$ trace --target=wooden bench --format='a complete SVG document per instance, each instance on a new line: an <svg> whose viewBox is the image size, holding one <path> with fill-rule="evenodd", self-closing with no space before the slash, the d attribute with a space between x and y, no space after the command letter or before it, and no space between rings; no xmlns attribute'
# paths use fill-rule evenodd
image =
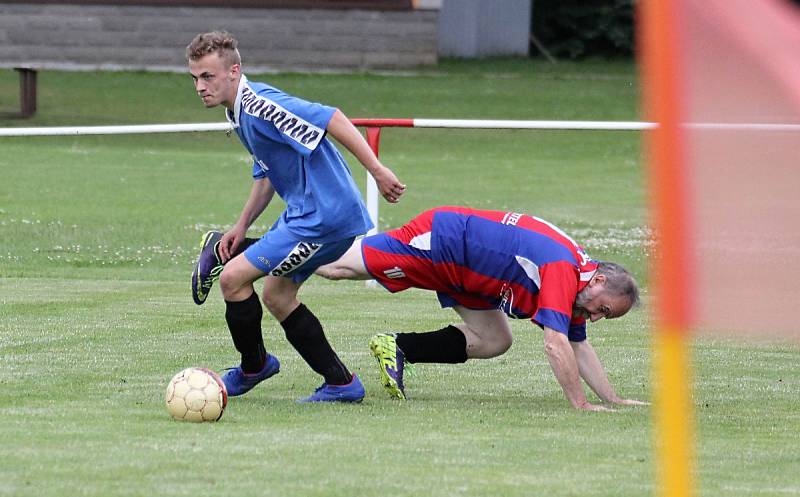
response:
<svg viewBox="0 0 800 497"><path fill-rule="evenodd" d="M5 115L11 117L28 118L34 115L37 107L37 69L30 67L25 67L21 66L12 68L19 73L20 89L20 113L6 113Z"/></svg>

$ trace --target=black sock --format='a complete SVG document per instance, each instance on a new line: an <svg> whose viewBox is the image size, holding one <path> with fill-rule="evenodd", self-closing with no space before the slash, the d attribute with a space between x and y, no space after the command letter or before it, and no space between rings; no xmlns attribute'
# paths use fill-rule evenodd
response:
<svg viewBox="0 0 800 497"><path fill-rule="evenodd" d="M442 329L425 333L399 333L396 337L397 346L403 351L406 360L411 363L464 363L468 359L466 351L466 338L462 331L454 326L450 325Z"/></svg>
<svg viewBox="0 0 800 497"><path fill-rule="evenodd" d="M226 301L226 319L235 347L240 353L242 358L241 363L242 370L246 373L256 373L262 369L266 357L266 353L263 343L261 330L262 308L258 297L254 291L246 300L237 302Z"/></svg>
<svg viewBox="0 0 800 497"><path fill-rule="evenodd" d="M281 324L288 340L313 370L324 377L327 384L334 385L341 385L349 383L352 379L352 375L338 357L325 337L323 329L318 319L302 302Z"/></svg>

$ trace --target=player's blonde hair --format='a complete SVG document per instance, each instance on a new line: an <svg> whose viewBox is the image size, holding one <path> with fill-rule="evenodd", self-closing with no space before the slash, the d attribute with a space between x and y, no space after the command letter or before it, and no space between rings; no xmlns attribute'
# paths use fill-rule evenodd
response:
<svg viewBox="0 0 800 497"><path fill-rule="evenodd" d="M238 41L229 33L225 31L213 31L196 35L192 41L186 48L186 57L187 61L195 61L211 53L216 53L229 67L235 64L241 64L241 58L238 49Z"/></svg>

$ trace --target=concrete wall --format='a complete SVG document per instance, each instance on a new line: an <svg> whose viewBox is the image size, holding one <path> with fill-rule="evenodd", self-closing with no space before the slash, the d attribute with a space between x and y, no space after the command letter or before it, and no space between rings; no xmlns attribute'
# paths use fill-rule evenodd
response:
<svg viewBox="0 0 800 497"><path fill-rule="evenodd" d="M28 64L41 67L74 69L107 68L162 70L185 70L184 49L196 33L216 29L227 29L239 39L244 68L250 72L291 69L395 69L437 63L437 29L438 11L432 10L394 11L266 9L163 7L132 6L12 4L0 4L0 68Z"/></svg>
<svg viewBox="0 0 800 497"><path fill-rule="evenodd" d="M532 0L443 0L439 18L439 56L476 57L502 55L528 56Z"/></svg>

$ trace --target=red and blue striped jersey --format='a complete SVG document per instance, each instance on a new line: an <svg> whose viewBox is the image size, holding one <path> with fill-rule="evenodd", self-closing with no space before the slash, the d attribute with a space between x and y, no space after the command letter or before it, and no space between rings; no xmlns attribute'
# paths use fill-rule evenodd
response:
<svg viewBox="0 0 800 497"><path fill-rule="evenodd" d="M585 318L572 318L572 309L577 293L584 288L597 269L597 262L592 260L576 242L557 227L539 218L519 213L471 209L462 207L439 207L421 214L401 228L365 239L362 245L365 263L369 272L390 291L398 291L411 287L430 289L438 292L440 301L445 308L460 305L473 309L499 308L511 317L532 319L535 323L568 335L573 342L585 339Z"/></svg>

